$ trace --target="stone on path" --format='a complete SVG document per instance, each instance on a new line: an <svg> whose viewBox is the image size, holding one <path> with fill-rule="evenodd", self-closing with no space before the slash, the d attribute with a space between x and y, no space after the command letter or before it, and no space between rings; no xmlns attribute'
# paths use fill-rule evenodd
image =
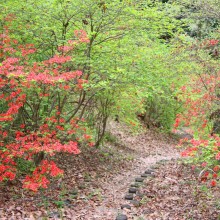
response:
<svg viewBox="0 0 220 220"><path fill-rule="evenodd" d="M129 193L136 193L137 192L137 188L133 187L131 188L129 188Z"/></svg>
<svg viewBox="0 0 220 220"><path fill-rule="evenodd" d="M128 200L133 200L133 194L127 194L126 196L125 194L125 199Z"/></svg>
<svg viewBox="0 0 220 220"><path fill-rule="evenodd" d="M139 177L134 179L136 180L134 181L139 182L143 182L145 180L143 178Z"/></svg>
<svg viewBox="0 0 220 220"><path fill-rule="evenodd" d="M127 208L125 209L131 209L131 206L128 204L123 204L125 205L121 205L121 209Z"/></svg>
<svg viewBox="0 0 220 220"><path fill-rule="evenodd" d="M136 182L134 184L133 182L130 186L132 187L136 187L137 188L141 186L143 184L141 183Z"/></svg>
<svg viewBox="0 0 220 220"><path fill-rule="evenodd" d="M136 207L140 206L140 202L136 200L133 200L129 202L131 203L131 204Z"/></svg>
<svg viewBox="0 0 220 220"><path fill-rule="evenodd" d="M144 178L148 177L148 174L144 174L146 173L140 175L142 176L140 177Z"/></svg>
<svg viewBox="0 0 220 220"><path fill-rule="evenodd" d="M61 216L59 212L55 211L54 212L50 212L49 217L50 218L60 218Z"/></svg>
<svg viewBox="0 0 220 220"><path fill-rule="evenodd" d="M117 220L127 220L128 219L126 215L122 214L121 214L117 216L116 219Z"/></svg>
<svg viewBox="0 0 220 220"><path fill-rule="evenodd" d="M149 169L145 171L145 174L152 174L154 171L155 170Z"/></svg>

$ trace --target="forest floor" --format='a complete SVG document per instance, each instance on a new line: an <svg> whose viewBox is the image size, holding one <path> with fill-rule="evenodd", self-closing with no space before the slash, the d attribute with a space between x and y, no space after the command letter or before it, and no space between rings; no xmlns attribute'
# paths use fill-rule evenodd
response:
<svg viewBox="0 0 220 220"><path fill-rule="evenodd" d="M117 216L121 213L125 214L129 220L207 220L215 220L220 219L220 193L218 187L211 188L208 183L198 183L198 176L199 174L191 170L189 166L182 163L179 157L181 151L176 146L178 142L176 138L150 130L145 129L140 133L136 135L131 132L127 127L119 123L111 122L108 127L108 144L99 149L92 148L82 149L82 153L78 155L59 154L56 158L58 166L66 171L62 179L56 180L52 180L50 187L37 193L32 193L22 190L20 181L12 182L7 187L0 185L0 219L44 220L49 219L96 220L115 220ZM154 170L154 177L146 178L136 194L134 199L136 202L132 204L124 198L135 179L153 166ZM130 204L131 209L120 209L123 204Z"/></svg>

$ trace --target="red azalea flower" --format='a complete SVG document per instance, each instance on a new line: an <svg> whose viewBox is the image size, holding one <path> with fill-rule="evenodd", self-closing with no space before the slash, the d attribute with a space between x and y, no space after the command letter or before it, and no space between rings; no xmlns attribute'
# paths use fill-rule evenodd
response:
<svg viewBox="0 0 220 220"><path fill-rule="evenodd" d="M216 153L215 159L216 157L216 160L220 160L220 153L219 151L217 155Z"/></svg>
<svg viewBox="0 0 220 220"><path fill-rule="evenodd" d="M214 187L217 185L217 182L214 180L212 180L210 184L213 188Z"/></svg>
<svg viewBox="0 0 220 220"><path fill-rule="evenodd" d="M213 171L217 172L219 170L219 166L218 165L214 167L213 170Z"/></svg>
<svg viewBox="0 0 220 220"><path fill-rule="evenodd" d="M215 180L218 176L218 174L216 173L215 174L214 172L213 177Z"/></svg>

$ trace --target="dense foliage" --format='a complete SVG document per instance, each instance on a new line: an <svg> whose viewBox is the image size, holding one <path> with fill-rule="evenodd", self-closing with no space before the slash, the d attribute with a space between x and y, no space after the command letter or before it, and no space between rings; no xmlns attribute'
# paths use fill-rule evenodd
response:
<svg viewBox="0 0 220 220"><path fill-rule="evenodd" d="M209 146L218 146L218 138L209 137L209 133L217 133L219 101L218 36L218 19L219 11L213 4L197 1L144 1L137 1L55 0L44 1L24 0L10 0L1 2L2 12L0 16L0 119L1 123L0 128L0 181L13 180L17 174L28 174L24 179L24 187L29 189L36 190L40 187L46 187L49 182L48 176L62 175L62 172L51 159L56 152L80 153L79 147L92 146L98 147L102 144L108 119L115 118L137 128L141 117L150 129L153 125L167 132L172 130L173 123L177 127L181 125L191 127L196 137L208 140L198 144L210 142ZM212 11L212 15L201 12L207 7ZM210 162L214 154L209 150ZM199 156L204 154L199 151ZM24 164L27 169L23 170Z"/></svg>
<svg viewBox="0 0 220 220"><path fill-rule="evenodd" d="M181 155L191 157L190 161L194 164L193 169L197 166L202 169L201 175L201 179L205 181L212 178L216 179L219 175L219 161L220 147L219 137L220 131L219 88L220 73L219 64L219 19L220 11L218 1L197 1L193 2L187 1L181 3L193 12L189 15L185 9L184 15L185 19L189 19L189 27L188 25L189 34L195 38L194 42L190 46L190 59L196 62L199 66L191 77L191 81L185 84L182 88L178 96L179 100L184 101L184 113L177 115L175 126L187 126L191 128L194 138L189 142L185 140L188 147ZM209 183L213 186L216 186L216 181L213 180Z"/></svg>

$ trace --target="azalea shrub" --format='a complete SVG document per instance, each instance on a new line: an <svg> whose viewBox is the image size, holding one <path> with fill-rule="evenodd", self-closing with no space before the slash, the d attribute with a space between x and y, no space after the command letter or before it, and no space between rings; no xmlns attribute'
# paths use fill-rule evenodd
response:
<svg viewBox="0 0 220 220"><path fill-rule="evenodd" d="M193 164L192 169L198 168L202 171L200 171L199 180L205 182L209 180L210 180L210 182L211 186L215 186L217 184L216 180L220 175L220 148L219 150L220 144L220 139L218 136L214 135L207 140L197 139L193 139L188 142L188 146L186 150L185 150L181 153L182 157L189 157L188 161Z"/></svg>
<svg viewBox="0 0 220 220"><path fill-rule="evenodd" d="M83 90L84 85L89 82L83 79L82 71L72 70L71 57L75 46L81 44L87 44L89 40L85 31L81 30L73 32L73 40L69 40L66 45L60 46L56 54L52 57L46 60L36 62L33 58L37 51L33 44L20 45L17 40L10 37L10 24L7 24L0 35L0 123L0 182L10 180L14 180L19 172L19 164L23 163L27 160L26 174L23 178L23 187L31 190L36 191L40 188L45 188L48 186L50 177L55 177L63 174L63 170L59 169L52 158L57 153L61 152L75 154L80 153L79 147L79 143L86 144L93 146L92 136L88 134L84 124L84 118L77 118L77 108L72 103L78 99L79 95Z"/></svg>
<svg viewBox="0 0 220 220"><path fill-rule="evenodd" d="M202 137L206 136L212 132L214 123L219 117L218 113L219 109L220 92L219 87L220 89L219 81L220 77L220 73L215 62L213 63L209 60L207 64L205 60L201 63L202 70L207 72L197 73L190 76L191 80L186 85L182 86L178 95L178 99L184 103L184 109L187 109L181 114L177 115L176 120L175 127L178 127L180 125L186 126L186 127L190 125L194 130L198 136ZM215 48L216 51L218 47L218 40L210 40L205 40L193 49L202 51L206 53L210 51L210 48L216 47ZM205 59L210 59L210 57ZM200 62L202 60L197 60Z"/></svg>
<svg viewBox="0 0 220 220"><path fill-rule="evenodd" d="M194 136L193 140L181 140L180 145L188 147L182 152L182 156L190 158L189 161L193 164L193 168L198 167L202 168L202 172L200 174L200 180L207 181L205 180L211 179L210 185L215 186L217 183L215 179L219 177L220 153L220 140L219 136L220 132L219 128L220 112L219 108L220 94L220 86L219 82L220 78L220 72L216 64L216 57L213 58L213 53L218 50L219 41L214 39L206 39L199 44L196 49L202 53L209 51L213 52L208 54L209 62L207 63L203 60L202 66L203 70L208 72L194 74L191 77L192 81L183 86L180 91L178 97L184 104L185 111L182 114L178 114L174 126L175 128L182 127L190 127Z"/></svg>

